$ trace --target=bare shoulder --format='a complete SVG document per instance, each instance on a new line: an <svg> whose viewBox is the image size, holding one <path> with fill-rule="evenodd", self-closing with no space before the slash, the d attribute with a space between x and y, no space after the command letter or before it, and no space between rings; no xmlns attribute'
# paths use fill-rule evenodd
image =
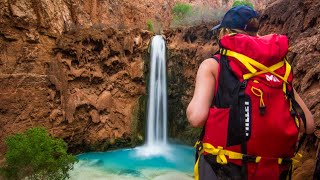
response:
<svg viewBox="0 0 320 180"><path fill-rule="evenodd" d="M209 71L213 73L215 75L216 75L218 71L218 67L219 65L217 61L213 58L207 58L209 59L205 59L200 65L199 70L204 71Z"/></svg>

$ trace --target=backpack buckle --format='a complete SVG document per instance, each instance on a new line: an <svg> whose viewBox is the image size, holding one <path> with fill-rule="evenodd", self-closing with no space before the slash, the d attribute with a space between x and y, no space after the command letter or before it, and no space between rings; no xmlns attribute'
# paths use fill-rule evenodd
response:
<svg viewBox="0 0 320 180"><path fill-rule="evenodd" d="M242 159L243 161L248 162L252 162L256 163L257 156L247 155L248 154L243 154Z"/></svg>
<svg viewBox="0 0 320 180"><path fill-rule="evenodd" d="M201 141L198 141L195 145L195 149L199 152L203 149L203 145Z"/></svg>
<svg viewBox="0 0 320 180"><path fill-rule="evenodd" d="M290 158L282 158L281 164L291 164L292 163L292 159Z"/></svg>
<svg viewBox="0 0 320 180"><path fill-rule="evenodd" d="M290 114L293 118L294 117L298 114L292 109L290 112Z"/></svg>
<svg viewBox="0 0 320 180"><path fill-rule="evenodd" d="M264 115L266 110L266 106L260 106L259 108L261 116L262 115Z"/></svg>
<svg viewBox="0 0 320 180"><path fill-rule="evenodd" d="M243 89L245 89L247 85L247 80L243 80L245 81L241 82L240 88Z"/></svg>

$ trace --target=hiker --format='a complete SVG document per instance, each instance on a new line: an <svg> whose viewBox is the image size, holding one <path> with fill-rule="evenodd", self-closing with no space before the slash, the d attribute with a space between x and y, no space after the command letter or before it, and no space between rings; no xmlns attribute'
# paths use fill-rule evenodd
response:
<svg viewBox="0 0 320 180"><path fill-rule="evenodd" d="M303 133L313 133L314 125L312 114L292 86L292 72L290 64L286 61L286 55L288 51L288 39L285 35L272 34L264 36L257 36L259 24L257 12L247 6L237 6L232 8L225 14L221 23L211 30L216 31L220 49L212 58L204 60L199 67L197 74L194 95L187 109L187 117L190 124L195 127L204 127L199 139L195 146L197 153L195 167L195 179L205 180L224 179L257 179L261 180L284 179L291 176L293 165L300 156L296 151L301 145L301 141L296 147L299 131Z"/></svg>

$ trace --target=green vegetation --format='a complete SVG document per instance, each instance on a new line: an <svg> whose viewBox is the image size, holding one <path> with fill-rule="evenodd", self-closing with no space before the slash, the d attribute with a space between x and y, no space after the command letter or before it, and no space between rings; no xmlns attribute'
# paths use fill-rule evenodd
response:
<svg viewBox="0 0 320 180"><path fill-rule="evenodd" d="M153 32L154 30L154 26L152 20L148 19L146 23L147 24L147 28L148 30Z"/></svg>
<svg viewBox="0 0 320 180"><path fill-rule="evenodd" d="M239 6L242 5L246 5L252 8L254 8L253 4L247 0L235 0L232 6L233 7Z"/></svg>
<svg viewBox="0 0 320 180"><path fill-rule="evenodd" d="M184 18L188 15L190 15L192 11L192 7L191 5L186 3L179 2L175 4L172 10L172 12L174 16L175 19L180 20Z"/></svg>
<svg viewBox="0 0 320 180"><path fill-rule="evenodd" d="M183 26L191 26L198 25L204 23L210 23L216 20L220 20L225 12L223 9L213 9L209 7L205 6L192 6L189 4L179 2L174 5L172 10L173 18L170 26L174 28L176 27Z"/></svg>
<svg viewBox="0 0 320 180"><path fill-rule="evenodd" d="M41 180L39 179L54 180L67 179L69 176L69 170L73 169L73 164L77 161L75 156L67 154L67 144L61 139L51 137L44 128L32 128L23 133L19 133L8 137L6 139L7 150L5 158L6 158L5 165L0 171L8 179L24 179Z"/></svg>

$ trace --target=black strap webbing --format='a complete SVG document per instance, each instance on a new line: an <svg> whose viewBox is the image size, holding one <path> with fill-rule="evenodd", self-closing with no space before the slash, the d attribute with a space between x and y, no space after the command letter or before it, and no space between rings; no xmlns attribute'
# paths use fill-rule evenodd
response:
<svg viewBox="0 0 320 180"><path fill-rule="evenodd" d="M293 109L296 114L296 116L300 117L304 125L305 131L305 133L300 137L296 151L297 152L299 151L307 136L306 131L307 133L307 125L306 118L304 112L301 107L297 102L294 97L294 91L292 91L290 95L290 97L292 104Z"/></svg>
<svg viewBox="0 0 320 180"><path fill-rule="evenodd" d="M247 154L247 139L245 129L245 90L247 83L246 81L243 81L241 84L239 91L239 96L238 98L240 118L240 125L241 131L240 129L241 135L240 133L241 143L241 153L243 154ZM243 158L242 161L242 165L241 172L242 178L246 180L248 172L247 171L247 166L248 160L247 158Z"/></svg>

